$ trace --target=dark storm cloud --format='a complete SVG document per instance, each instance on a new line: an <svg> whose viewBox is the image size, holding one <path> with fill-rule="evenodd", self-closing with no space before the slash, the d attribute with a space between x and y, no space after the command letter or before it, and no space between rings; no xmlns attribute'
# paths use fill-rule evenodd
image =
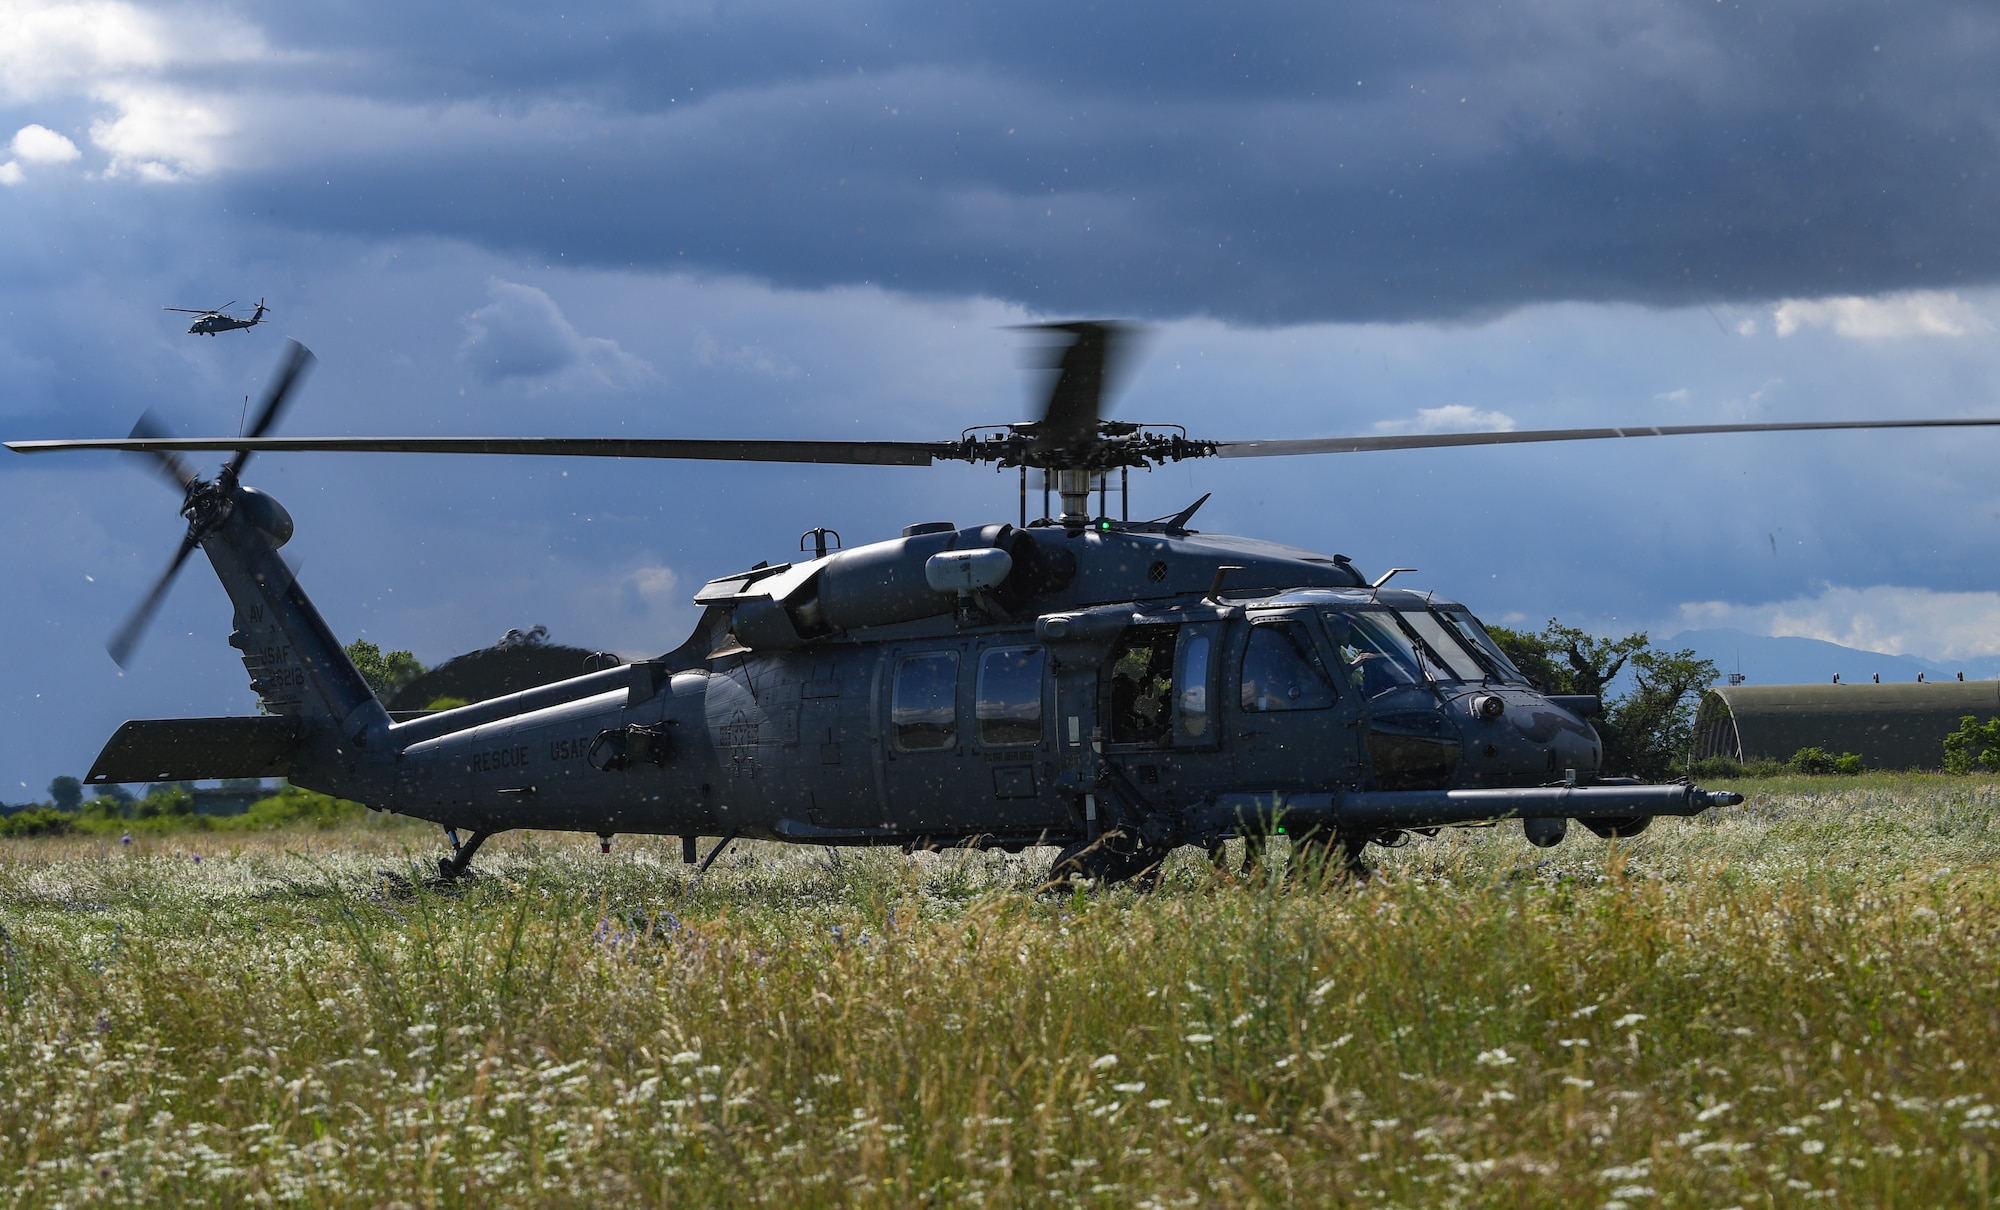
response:
<svg viewBox="0 0 2000 1210"><path fill-rule="evenodd" d="M266 168L226 179L236 204L296 225L371 234L445 234L553 261L737 271L803 287L865 280L921 292L994 294L1053 311L1215 315L1248 322L1460 316L1558 298L1671 303L1967 285L2000 276L2000 13L1985 5L1944 3L1842 9L1811 2L1752 6L1694 1L1609 7L1573 2L1345 7L1266 5L1164 11L1145 5L1021 6L976 13L762 7L639 18L523 10L456 17L452 35L356 13L274 15L273 43L313 49L318 67L298 74L314 98L263 116Z"/></svg>

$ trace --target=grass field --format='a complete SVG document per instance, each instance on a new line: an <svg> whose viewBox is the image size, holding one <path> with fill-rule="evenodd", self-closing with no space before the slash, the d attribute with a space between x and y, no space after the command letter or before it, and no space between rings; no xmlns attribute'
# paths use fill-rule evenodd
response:
<svg viewBox="0 0 2000 1210"><path fill-rule="evenodd" d="M22 839L0 844L1 1184L12 1202L403 1204L1276 1204L1600 1206L1991 1205L2000 1187L2000 788L1976 778L1870 776L1745 782L1751 802L1611 845L1580 833L1555 851L1528 849L1516 828L1454 833L1384 855L1370 884L1310 886L1218 875L1202 860L1177 859L1158 893L1034 894L1051 854L922 854L740 846L695 882L669 843L516 835L487 847L482 878L453 895L399 891L377 872L435 856L433 833L389 820L258 834Z"/></svg>

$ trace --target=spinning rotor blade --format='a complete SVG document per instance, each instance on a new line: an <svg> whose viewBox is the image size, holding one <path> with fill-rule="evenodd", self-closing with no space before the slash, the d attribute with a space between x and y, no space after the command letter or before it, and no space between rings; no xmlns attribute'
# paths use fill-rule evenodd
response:
<svg viewBox="0 0 2000 1210"><path fill-rule="evenodd" d="M267 391L258 415L245 436L252 439L260 438L275 425L300 377L316 360L312 352L295 339L287 342L287 355ZM236 479L254 451L254 446L238 445L235 455L227 465L224 474Z"/></svg>
<svg viewBox="0 0 2000 1210"><path fill-rule="evenodd" d="M121 668L125 667L179 571L199 543L192 529L183 539L175 555L136 609L107 643L107 651Z"/></svg>
<svg viewBox="0 0 2000 1210"><path fill-rule="evenodd" d="M1085 447L1097 438L1099 419L1106 387L1129 329L1121 325L1094 321L1041 325L1038 330L1069 333L1075 338L1061 353L1057 378L1042 417L1034 426L1036 449L1045 456L1056 451Z"/></svg>
<svg viewBox="0 0 2000 1210"><path fill-rule="evenodd" d="M185 459L170 451L150 450L143 452L150 455L155 468L184 493L197 476ZM132 439L155 439L169 436L168 430L150 410L143 413L130 432Z"/></svg>
<svg viewBox="0 0 2000 1210"><path fill-rule="evenodd" d="M235 450L245 455L259 450L305 452L383 452L639 458L759 462L921 466L961 456L959 443L945 442L599 438L414 437L289 437L225 439L150 438L21 441L6 443L8 448L21 453L90 449L136 450L157 452Z"/></svg>
<svg viewBox="0 0 2000 1210"><path fill-rule="evenodd" d="M1645 437L1712 434L2000 426L2000 418L1931 419L1757 423L1739 424L1610 427L1552 430L1498 431L1216 442L1216 455L1223 458L1246 458L1573 441Z"/></svg>

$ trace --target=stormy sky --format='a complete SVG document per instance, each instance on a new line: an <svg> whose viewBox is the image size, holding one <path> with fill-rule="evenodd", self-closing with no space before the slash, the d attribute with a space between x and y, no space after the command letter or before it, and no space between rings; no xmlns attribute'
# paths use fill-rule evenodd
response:
<svg viewBox="0 0 2000 1210"><path fill-rule="evenodd" d="M183 433L233 433L291 335L321 356L285 431L939 438L1035 412L1020 323L1094 315L1147 321L1151 335L1115 411L1225 439L1424 429L2000 413L2000 12L1978 3L1195 5L868 5L432 6L0 2L0 6L0 427L7 438L120 435L149 407ZM1135 513L1166 513L1211 490L1205 525L1352 555L1366 570L1401 565L1492 619L1562 618L1606 632L1725 625L1944 658L2000 652L1998 435L1901 434L1706 439L1182 466L1136 480ZM788 552L816 524L858 543L916 520L1010 517L1014 485L988 472L277 455L252 474L294 512L303 582L335 629L438 660L539 621L561 641L647 654L678 643L703 579ZM102 642L167 558L180 531L169 492L117 457L1 458L0 798L17 801L82 768L122 718L252 710L213 577L192 566L129 672L111 665ZM161 307L271 303L269 325L208 340Z"/></svg>

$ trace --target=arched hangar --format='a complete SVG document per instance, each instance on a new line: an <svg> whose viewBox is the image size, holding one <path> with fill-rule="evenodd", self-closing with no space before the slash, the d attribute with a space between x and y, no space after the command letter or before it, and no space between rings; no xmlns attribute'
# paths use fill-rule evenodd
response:
<svg viewBox="0 0 2000 1210"><path fill-rule="evenodd" d="M2000 680L1897 683L1717 686L1705 695L1695 723L1694 758L1724 757L1740 761L1785 760L1802 748L1817 747L1835 755L1850 752L1860 755L1868 767L1882 769L1941 768L1944 738L1960 728L1962 716L1973 715L1983 721L2000 714Z"/></svg>

